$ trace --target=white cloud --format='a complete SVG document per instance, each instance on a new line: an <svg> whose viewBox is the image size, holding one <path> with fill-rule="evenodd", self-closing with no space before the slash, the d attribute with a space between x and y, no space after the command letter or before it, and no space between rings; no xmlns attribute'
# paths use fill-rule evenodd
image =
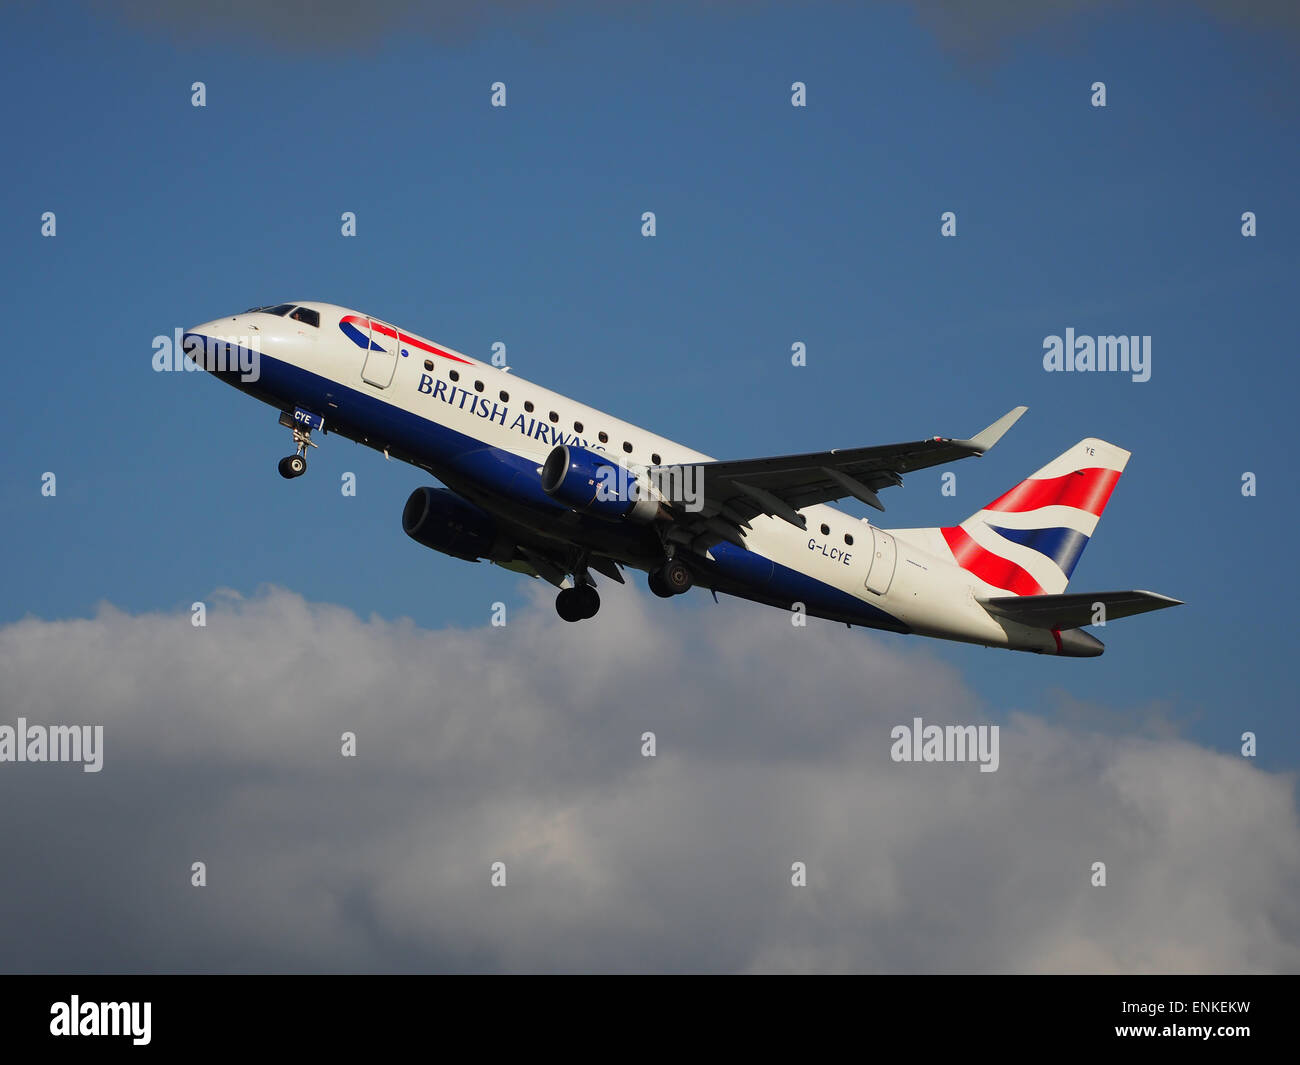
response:
<svg viewBox="0 0 1300 1065"><path fill-rule="evenodd" d="M891 763L889 728L916 715L940 723L984 720L962 679L919 643L818 622L796 630L781 613L727 600L662 603L630 588L609 592L597 624L564 625L539 586L506 628L428 630L309 603L285 590L210 602L207 628L193 629L188 611L132 617L107 607L89 621L23 621L0 630L0 719L105 725L105 766L99 775L60 765L0 765L0 957L10 970L428 970L1294 971L1300 964L1300 933L1292 907L1300 880L1293 781L1176 737L1102 733L1013 713L1003 724L1000 769ZM189 887L190 862L208 862L209 887ZM359 758L339 757L342 731L357 732ZM807 862L809 887L791 887L790 864ZM659 757L640 757L642 732L657 733ZM508 886L491 888L489 867L506 861ZM1090 886L1090 865L1106 861L1108 886Z"/></svg>

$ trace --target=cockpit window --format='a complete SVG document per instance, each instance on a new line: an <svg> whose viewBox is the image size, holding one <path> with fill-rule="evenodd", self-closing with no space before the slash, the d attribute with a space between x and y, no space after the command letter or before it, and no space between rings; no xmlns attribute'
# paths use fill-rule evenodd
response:
<svg viewBox="0 0 1300 1065"><path fill-rule="evenodd" d="M262 310L266 313L282 317L286 315L289 311L293 309L295 305L291 303L287 303L278 305L265 307Z"/></svg>
<svg viewBox="0 0 1300 1065"><path fill-rule="evenodd" d="M315 310L304 307L298 307L289 316L291 319L313 327L319 327L320 323L320 318L319 313Z"/></svg>

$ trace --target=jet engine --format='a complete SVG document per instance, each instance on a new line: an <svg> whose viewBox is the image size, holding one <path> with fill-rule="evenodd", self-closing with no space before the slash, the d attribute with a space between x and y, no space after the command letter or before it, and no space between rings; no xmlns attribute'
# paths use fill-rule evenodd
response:
<svg viewBox="0 0 1300 1065"><path fill-rule="evenodd" d="M420 545L469 561L484 559L501 562L510 561L515 556L514 545L503 538L494 520L489 514L460 496L446 489L423 487L416 489L407 500L402 515L402 530Z"/></svg>
<svg viewBox="0 0 1300 1065"><path fill-rule="evenodd" d="M548 456L542 468L541 486L548 495L574 510L610 521L627 520L646 524L659 516L661 497L644 472L638 473L602 454L582 447L562 444L555 447Z"/></svg>

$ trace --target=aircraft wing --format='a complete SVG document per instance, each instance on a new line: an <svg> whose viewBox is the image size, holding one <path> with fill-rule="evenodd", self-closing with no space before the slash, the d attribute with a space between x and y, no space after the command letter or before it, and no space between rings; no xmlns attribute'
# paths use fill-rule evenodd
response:
<svg viewBox="0 0 1300 1065"><path fill-rule="evenodd" d="M673 517L670 538L702 551L723 539L744 547L744 533L754 517L767 514L804 529L807 521L797 511L802 507L852 496L883 512L884 508L876 493L885 487L902 485L902 474L982 454L993 446L1028 408L1020 405L970 439L931 437L916 442L773 457L704 463L697 467L702 480L703 511L687 512L679 506L670 507Z"/></svg>

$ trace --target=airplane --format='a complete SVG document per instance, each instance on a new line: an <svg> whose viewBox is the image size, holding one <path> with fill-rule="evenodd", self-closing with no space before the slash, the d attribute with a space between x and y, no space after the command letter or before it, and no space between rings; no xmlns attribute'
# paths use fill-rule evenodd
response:
<svg viewBox="0 0 1300 1065"><path fill-rule="evenodd" d="M1019 405L970 438L930 437L913 442L722 462L370 315L328 303L305 301L262 306L184 330L181 348L196 366L277 409L296 449L278 465L285 479L303 475L315 435L337 434L421 469L445 485L417 487L404 504L401 527L416 543L466 561L484 560L555 585L557 614L568 623L595 617L600 605L594 574L624 584L623 568L645 571L651 592L666 599L697 587L849 625L1064 657L1098 657L1105 647L1086 627L1180 604L1179 600L1143 590L1066 593L1068 583L1131 453L1097 438L1085 438L959 524L946 527L887 530L828 505L849 497L884 512L878 493L916 471L987 453L1027 410Z"/></svg>

